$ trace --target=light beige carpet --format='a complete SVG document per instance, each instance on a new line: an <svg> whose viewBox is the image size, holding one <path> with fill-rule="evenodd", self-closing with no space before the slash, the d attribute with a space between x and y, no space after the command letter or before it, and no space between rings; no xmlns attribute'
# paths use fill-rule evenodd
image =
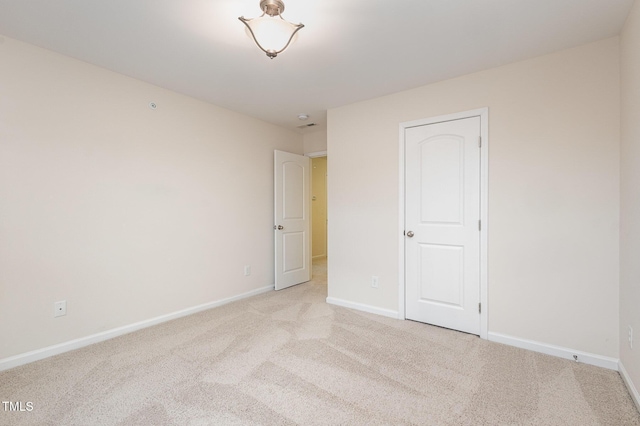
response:
<svg viewBox="0 0 640 426"><path fill-rule="evenodd" d="M326 304L326 263L316 264L314 281L279 292L272 292L137 332L66 354L0 373L0 398L4 401L33 401L32 412L5 412L0 405L0 425L13 425L377 425L640 425L640 417L617 372L611 371L484 341L477 337L422 324L379 317Z"/></svg>

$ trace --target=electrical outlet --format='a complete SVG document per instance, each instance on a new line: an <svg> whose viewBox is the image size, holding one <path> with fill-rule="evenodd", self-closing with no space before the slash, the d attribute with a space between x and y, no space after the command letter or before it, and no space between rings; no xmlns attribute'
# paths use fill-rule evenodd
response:
<svg viewBox="0 0 640 426"><path fill-rule="evenodd" d="M378 276L372 276L371 287L374 288L379 288L379 280Z"/></svg>
<svg viewBox="0 0 640 426"><path fill-rule="evenodd" d="M628 329L628 340L630 349L633 349L633 329L629 324Z"/></svg>
<svg viewBox="0 0 640 426"><path fill-rule="evenodd" d="M244 275L247 276L251 275L251 266L249 265L245 265L244 268Z"/></svg>
<svg viewBox="0 0 640 426"><path fill-rule="evenodd" d="M66 300L62 300L64 301L59 301L54 303L54 317L57 317L66 315L67 306L66 304Z"/></svg>

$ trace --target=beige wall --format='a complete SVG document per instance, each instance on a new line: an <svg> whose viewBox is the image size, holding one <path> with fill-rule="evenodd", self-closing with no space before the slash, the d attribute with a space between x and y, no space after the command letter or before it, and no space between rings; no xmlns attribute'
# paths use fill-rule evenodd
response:
<svg viewBox="0 0 640 426"><path fill-rule="evenodd" d="M402 122L489 106L490 153L489 158L489 331L611 357L618 357L619 205L619 144L620 122L619 39L612 38L584 46L328 111L328 134L329 231L329 297L392 311L398 310L399 157L398 125ZM379 276L379 289L370 288L371 275Z"/></svg>
<svg viewBox="0 0 640 426"><path fill-rule="evenodd" d="M302 135L44 50L6 38L0 45L0 303L0 359L254 290L273 284L273 149L303 153ZM69 303L67 316L53 319L53 302L64 299ZM243 277L243 265L252 265L252 275ZM151 100L159 105L155 111L148 107Z"/></svg>
<svg viewBox="0 0 640 426"><path fill-rule="evenodd" d="M312 172L312 256L315 258L325 257L327 254L327 196L326 183L327 157L311 158Z"/></svg>
<svg viewBox="0 0 640 426"><path fill-rule="evenodd" d="M307 133L303 135L304 153L306 154L319 152L323 152L327 150L327 130L322 130L311 133Z"/></svg>
<svg viewBox="0 0 640 426"><path fill-rule="evenodd" d="M621 231L620 254L621 279L620 288L620 354L621 362L634 383L636 390L640 390L640 2L636 1L621 36L622 115L621 154ZM630 350L628 342L628 325L634 328L634 348Z"/></svg>

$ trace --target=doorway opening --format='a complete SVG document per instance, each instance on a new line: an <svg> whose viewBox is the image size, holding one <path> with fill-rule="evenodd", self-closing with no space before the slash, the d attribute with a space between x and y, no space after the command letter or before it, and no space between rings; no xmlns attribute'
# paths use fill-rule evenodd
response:
<svg viewBox="0 0 640 426"><path fill-rule="evenodd" d="M311 158L311 229L312 263L321 265L325 275L326 273L328 258L328 243L327 239L328 219L327 194L327 151L323 151L305 154ZM314 273L316 268L313 268L312 273Z"/></svg>
<svg viewBox="0 0 640 426"><path fill-rule="evenodd" d="M311 159L311 193L312 199L311 204L312 226L312 260L327 258L327 156L321 157L316 157Z"/></svg>

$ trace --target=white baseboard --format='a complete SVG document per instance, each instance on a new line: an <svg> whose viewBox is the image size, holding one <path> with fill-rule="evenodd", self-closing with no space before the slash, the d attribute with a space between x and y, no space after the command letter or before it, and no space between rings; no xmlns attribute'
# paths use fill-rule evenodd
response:
<svg viewBox="0 0 640 426"><path fill-rule="evenodd" d="M361 311L379 315L396 319L398 319L398 312L396 311L384 309L368 305L352 302L341 299L331 297L327 297L326 300L327 303L339 306Z"/></svg>
<svg viewBox="0 0 640 426"><path fill-rule="evenodd" d="M572 349L520 338L518 338L493 332L488 332L488 340L491 341L554 356L574 361L574 355L578 356L577 361L583 363L618 371L619 359L584 352Z"/></svg>
<svg viewBox="0 0 640 426"><path fill-rule="evenodd" d="M640 394L638 390L631 379L623 365L622 360L619 363L619 371L622 378L636 406L640 412Z"/></svg>
<svg viewBox="0 0 640 426"><path fill-rule="evenodd" d="M273 285L253 290L245 293L220 300L206 303L182 310L124 326L47 347L6 358L0 360L0 371L6 370L56 355L77 349L155 325L175 319L180 318L246 298L270 291L274 289Z"/></svg>

